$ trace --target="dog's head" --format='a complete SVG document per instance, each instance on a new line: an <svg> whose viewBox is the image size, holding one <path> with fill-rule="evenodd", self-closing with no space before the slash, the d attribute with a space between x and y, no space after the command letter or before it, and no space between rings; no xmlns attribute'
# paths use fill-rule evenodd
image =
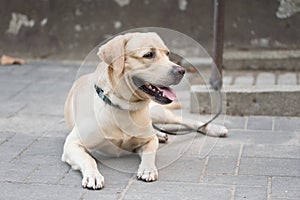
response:
<svg viewBox="0 0 300 200"><path fill-rule="evenodd" d="M99 48L98 55L112 69L114 77L120 77L125 76L136 90L137 93L144 98L150 98L158 103L165 104L171 103L176 97L174 91L169 86L178 84L181 80L185 72L184 68L170 61L169 56L170 51L169 50L159 36L155 33L130 33L117 36Z"/></svg>

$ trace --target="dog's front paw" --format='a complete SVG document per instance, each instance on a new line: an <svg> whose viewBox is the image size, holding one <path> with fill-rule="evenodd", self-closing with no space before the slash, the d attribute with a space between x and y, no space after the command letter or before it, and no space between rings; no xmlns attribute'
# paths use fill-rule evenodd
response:
<svg viewBox="0 0 300 200"><path fill-rule="evenodd" d="M103 188L104 186L104 177L97 171L95 172L89 172L83 175L82 183L82 187L85 188L94 190L98 190Z"/></svg>
<svg viewBox="0 0 300 200"><path fill-rule="evenodd" d="M140 181L141 180L148 182L156 181L158 178L158 172L156 167L154 166L150 166L152 167L146 166L141 164L139 167L137 175L137 177Z"/></svg>
<svg viewBox="0 0 300 200"><path fill-rule="evenodd" d="M211 124L207 125L204 129L204 131L208 136L221 137L226 137L228 133L228 129L225 127L221 125Z"/></svg>

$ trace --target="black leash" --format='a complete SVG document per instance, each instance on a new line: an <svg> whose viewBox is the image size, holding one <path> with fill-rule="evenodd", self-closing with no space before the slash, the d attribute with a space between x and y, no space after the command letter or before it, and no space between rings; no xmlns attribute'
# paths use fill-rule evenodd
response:
<svg viewBox="0 0 300 200"><path fill-rule="evenodd" d="M218 92L219 97L219 101L220 105L217 113L209 120L202 125L200 126L195 130L188 127L183 128L174 130L176 129L171 130L170 128L169 130L163 129L158 127L156 123L152 123L153 128L161 132L171 135L184 135L189 134L195 131L199 133L206 134L202 132L201 129L205 127L217 118L222 112L222 100L223 100L221 91L220 92L220 89L214 91ZM173 125L177 125L179 124L175 124ZM185 126L182 124L181 124L181 125Z"/></svg>

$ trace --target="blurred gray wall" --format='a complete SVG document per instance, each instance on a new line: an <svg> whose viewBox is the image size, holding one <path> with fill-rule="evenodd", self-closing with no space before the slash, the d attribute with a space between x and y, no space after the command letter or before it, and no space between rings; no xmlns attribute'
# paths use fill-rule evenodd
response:
<svg viewBox="0 0 300 200"><path fill-rule="evenodd" d="M212 46L213 0L0 0L0 53L32 58L75 59L83 59L91 49L110 36L128 29L151 26L170 28L186 34L198 41L210 52ZM225 49L240 49L244 50L263 49L295 49L300 47L300 13L300 4L299 0L226 0Z"/></svg>

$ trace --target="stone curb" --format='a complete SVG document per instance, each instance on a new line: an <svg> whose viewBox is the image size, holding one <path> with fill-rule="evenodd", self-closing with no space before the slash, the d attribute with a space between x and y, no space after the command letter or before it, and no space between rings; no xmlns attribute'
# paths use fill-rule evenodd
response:
<svg viewBox="0 0 300 200"><path fill-rule="evenodd" d="M292 86L288 85L252 86L239 86L235 85L233 86L224 86L223 91L224 98L223 99L224 109L226 109L226 114L233 115L261 115L284 116L300 116L300 109L294 109L300 107L299 95L300 97L300 86L298 85ZM217 103L211 104L217 99L212 95L214 92L203 85L193 85L191 88L191 112L196 113L215 113L213 106Z"/></svg>

